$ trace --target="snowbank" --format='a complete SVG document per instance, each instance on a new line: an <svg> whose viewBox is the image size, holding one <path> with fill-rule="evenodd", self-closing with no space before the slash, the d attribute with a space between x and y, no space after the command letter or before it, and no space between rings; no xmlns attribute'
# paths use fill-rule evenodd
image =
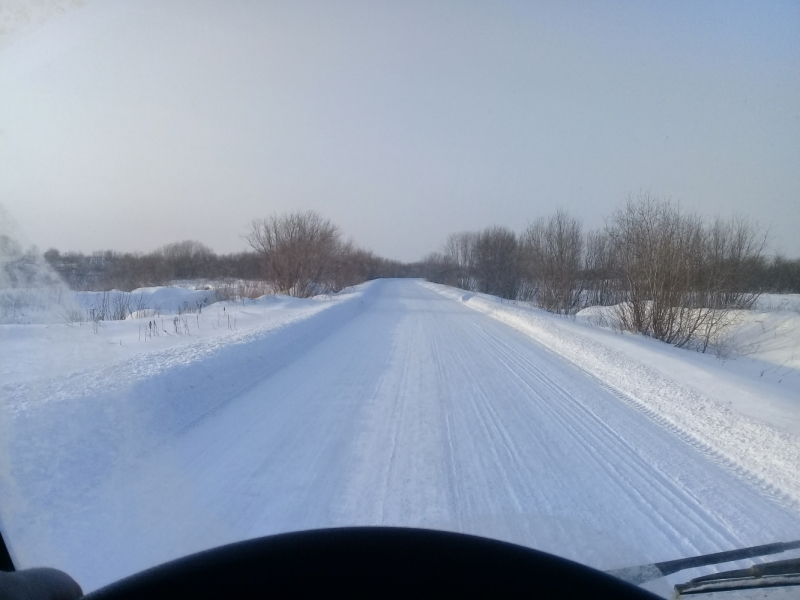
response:
<svg viewBox="0 0 800 600"><path fill-rule="evenodd" d="M770 294L760 298L754 310L732 310L726 315L727 323L708 351L724 358L735 358L744 357L765 362L779 369L800 370L800 295L784 295ZM611 328L615 320L614 316L615 306L594 306L583 309L576 315L577 319L593 325Z"/></svg>
<svg viewBox="0 0 800 600"><path fill-rule="evenodd" d="M133 314L135 319L137 313L144 317L164 314L183 313L194 313L200 311L216 301L216 296L214 290L196 290L179 287L165 287L161 286L141 288L128 292L113 290L106 292L76 292L75 297L78 304L87 316L91 316L92 312L107 310L127 313L124 318L128 318Z"/></svg>
<svg viewBox="0 0 800 600"><path fill-rule="evenodd" d="M207 349L239 342L244 339L304 318L349 299L360 297L361 291L304 299L279 295L228 302L214 302L214 290L194 290L177 287L138 288L132 292L65 292L61 300L75 301L74 318L70 321L58 302L38 314L61 318L30 324L0 324L0 391L9 394L13 386L15 397L25 396L25 388L50 388L80 372L134 360L143 361L142 356L178 348L178 354L190 356L202 347ZM91 321L92 311L100 311L104 303L109 311L123 301L130 310L124 320Z"/></svg>
<svg viewBox="0 0 800 600"><path fill-rule="evenodd" d="M107 543L126 551L110 557L102 569L91 561L90 575L103 583L177 555L163 555L209 533L208 522L199 528L190 516L186 539L173 540L137 554L133 549L158 537L158 532L141 535L120 534L139 511L147 527L161 524L151 512L142 509L154 496L149 484L133 484L138 494L123 498L132 508L121 511L112 491L130 483L128 477L148 461L167 440L190 429L301 356L362 312L377 294L375 285L365 284L347 293L309 299L267 297L243 303L216 303L192 315L102 322L96 334L92 324L51 327L35 325L0 326L3 375L0 379L0 467L1 527L11 542L12 555L19 565L41 564L41 554L51 552L46 563L53 565L80 563L87 548L86 534L103 522L101 547ZM145 563L109 578L108 563L125 563L133 555ZM170 460L153 459L152 466L159 474L172 468ZM156 512L174 499L162 500L148 507ZM67 540L83 538L73 550ZM202 440L201 450L216 440ZM193 552L209 545L191 546Z"/></svg>

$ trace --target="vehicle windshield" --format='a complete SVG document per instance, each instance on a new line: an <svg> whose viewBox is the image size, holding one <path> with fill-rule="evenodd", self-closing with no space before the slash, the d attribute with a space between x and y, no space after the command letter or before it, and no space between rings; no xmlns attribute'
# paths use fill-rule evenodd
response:
<svg viewBox="0 0 800 600"><path fill-rule="evenodd" d="M800 6L796 3L697 3L591 5L579 2L266 2L207 0L4 0L0 5L0 531L16 567L50 566L65 570L88 592L164 561L232 542L289 531L357 525L419 527L474 534L536 548L606 571L800 538ZM664 596L688 578L751 565L742 561L688 571L643 584Z"/></svg>

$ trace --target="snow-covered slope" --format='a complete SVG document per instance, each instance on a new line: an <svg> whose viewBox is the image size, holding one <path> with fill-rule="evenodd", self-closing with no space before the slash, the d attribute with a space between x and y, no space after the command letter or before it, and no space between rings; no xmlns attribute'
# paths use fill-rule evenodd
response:
<svg viewBox="0 0 800 600"><path fill-rule="evenodd" d="M215 302L213 290L195 290L176 287L134 289L130 294L121 292L59 292L59 302L53 301L52 294L36 293L42 304L41 310L28 310L21 320L27 324L0 324L0 384L8 394L12 384L49 377L56 384L75 373L133 360L140 364L156 361L167 369L171 364L167 359L141 356L175 348L174 355L194 356L199 348L222 347L311 315L350 297L346 292L335 297L321 296L308 300L275 295L232 302ZM120 301L128 302L125 320L92 321L92 311L98 311L105 304L110 311Z"/></svg>

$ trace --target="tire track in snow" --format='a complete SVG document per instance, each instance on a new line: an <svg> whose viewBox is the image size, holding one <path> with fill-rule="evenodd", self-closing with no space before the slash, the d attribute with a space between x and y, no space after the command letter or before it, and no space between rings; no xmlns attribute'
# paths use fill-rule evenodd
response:
<svg viewBox="0 0 800 600"><path fill-rule="evenodd" d="M548 421L557 423L573 446L582 447L599 471L606 473L606 478L617 490L617 494L637 498L640 512L651 515L671 539L671 543L685 554L726 544L738 545L753 532L756 526L751 524L747 534L742 535L738 517L728 518L729 512L718 515L706 494L701 501L690 487L697 484L697 476L691 484L687 484L685 474L674 468L669 472L651 455L639 456L641 449L636 447L619 430L619 424L613 426L579 397L567 391L533 363L520 358L519 352L509 350L508 338L512 331L501 324L491 326L492 334L487 331L488 322L469 320L465 335L477 339L476 347L488 348L493 359L506 370L506 377L526 383L528 399L542 396L542 387L548 390L543 396L555 396L555 401L539 402L538 409L548 415ZM503 401L495 395L492 399L475 379L469 379L469 385L480 392L472 397L471 412L480 413L475 403L484 402L499 406ZM497 428L498 435L494 436L509 453L515 463L519 461L520 452L511 450L519 445L515 442L509 444L503 428ZM670 504L682 508L672 512L671 520L660 517L660 507ZM464 338L452 332L450 343L464 349ZM479 378L480 372L465 363L462 373ZM608 389L595 389L596 381L591 379L589 388L608 398ZM504 416L507 422L515 418L503 404ZM584 374L575 369L571 379L582 379ZM635 417L627 427L642 426ZM692 456L697 449L691 448L687 458L696 461ZM617 412L623 413L628 409L621 406L617 406ZM452 352L453 357L462 358L462 352ZM538 382L530 383L526 378L535 377ZM682 513L679 521L674 518L675 512ZM700 467L705 468L710 465L700 460ZM686 534L686 524L694 533ZM485 409L500 415L495 408ZM662 431L661 440L669 442ZM617 404L617 396L612 396L613 404ZM557 359L563 371L565 365ZM498 335L498 328L506 332ZM625 465L624 471L617 465ZM551 358L548 367L553 367Z"/></svg>
<svg viewBox="0 0 800 600"><path fill-rule="evenodd" d="M605 420L588 406L582 403L566 389L551 378L534 363L525 360L506 343L501 338L490 336L481 328L485 342L506 358L502 361L507 367L511 376L515 377L524 385L535 391L521 375L521 372L534 377L557 397L555 404L566 414L562 415L556 410L551 411L552 416L560 421L565 428L571 431L576 442L588 448L603 448L617 458L617 462L602 461L598 466L618 476L622 476L621 472L615 465L627 460L630 467L635 468L638 472L650 474L652 465L644 463L631 443ZM674 489L673 482L661 475L666 488ZM599 435L597 431L602 431L606 435ZM623 447L625 451L618 450L618 446ZM684 494L674 494L676 498ZM552 407L554 403L547 403Z"/></svg>
<svg viewBox="0 0 800 600"><path fill-rule="evenodd" d="M451 337L454 331L461 332L461 330L452 328L452 324L450 329L437 326L431 330L436 332L434 339L440 338L446 340L452 360L460 367L457 371L460 377L467 378L470 382L469 388L480 393L468 395L470 414L465 420L480 425L488 439L495 439L499 443L491 444L488 449L492 457L514 509L518 511L522 509L522 503L516 494L512 481L519 480L519 467L522 461L513 441L502 421L493 410L489 391L485 387L487 382L475 377L465 362L463 354L463 338L459 340ZM446 408L445 417L448 423L448 431L450 431L450 414ZM444 381L448 380L440 365L439 371ZM512 477L510 470L514 470L516 477ZM509 460L504 459L503 454L507 456Z"/></svg>
<svg viewBox="0 0 800 600"><path fill-rule="evenodd" d="M710 529L707 534L731 531L734 524L720 518L696 499L690 487L685 486L678 480L666 474L656 462L645 462L637 455L637 450L627 439L600 417L587 405L576 402L564 388L556 383L533 363L527 363L500 338L487 336L486 343L493 344L499 353L515 358L516 368L510 370L513 374L529 371L560 397L564 406L569 406L574 417L564 422L576 431L581 430L579 434L575 436L576 440L592 439L595 447L605 446L608 453L616 455L618 463L625 461L643 478L648 477L660 490L659 497L670 497L675 504L682 503L687 507L686 515L699 527L705 527L709 523L717 523L717 527ZM618 452L612 444L604 444L601 438L594 433L599 429L606 429L621 447L627 448L626 452ZM706 450L704 446L698 448L694 439L679 436L695 449ZM719 540L735 545L741 542L734 537L724 536ZM639 495L645 506L653 506L643 495ZM598 380L581 369L577 369L594 380ZM585 426L587 421L593 421L594 427ZM607 386L601 386L609 392L616 392ZM667 427L673 434L675 427ZM717 458L718 454L714 453L710 458ZM658 480L652 481L653 475L657 476ZM633 408L638 408L639 404L633 404ZM618 392L613 395L618 398Z"/></svg>
<svg viewBox="0 0 800 600"><path fill-rule="evenodd" d="M600 419L585 406L580 404L567 391L538 369L534 363L522 360L498 337L489 335L483 328L478 327L479 333L487 346L493 349L500 358L500 362L508 369L509 375L516 378L533 393L537 391L521 374L536 378L553 395L543 404L551 419L558 422L569 435L571 443L582 446L594 456L602 456L603 460L594 460L598 470L607 474L608 480L616 485L619 493L627 495L644 507L644 511L656 515L664 529L672 532L676 538L680 536L672 524L660 517L654 506L619 466L624 464L638 475L649 474L649 470L629 443L604 421ZM655 492L663 496L667 486L658 486L649 480L649 488L663 487ZM683 500L681 494L671 493L672 497L679 502ZM628 452L620 452L619 446L627 448ZM601 431L606 435L598 435L597 430ZM608 460L611 456L616 460ZM588 419L592 426L586 423ZM638 482L644 481L644 476Z"/></svg>

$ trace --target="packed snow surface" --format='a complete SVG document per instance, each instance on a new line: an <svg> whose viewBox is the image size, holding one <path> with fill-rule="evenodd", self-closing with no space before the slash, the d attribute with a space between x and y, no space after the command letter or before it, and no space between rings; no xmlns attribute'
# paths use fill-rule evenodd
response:
<svg viewBox="0 0 800 600"><path fill-rule="evenodd" d="M4 343L31 366L3 367L0 467L0 523L18 566L51 565L71 573L87 591L166 560L241 539L301 529L351 525L401 525L461 531L515 542L608 569L800 537L798 432L746 417L681 380L583 332L589 328L494 300L414 280L379 280L342 295L312 300L266 299L238 308L236 329L227 324L229 305L212 304L193 315L194 329L165 317L164 335L141 339L141 326L153 317L106 324L96 334L91 326L4 325ZM697 575L698 571L671 577L673 583ZM654 589L667 595L669 587L661 580Z"/></svg>

